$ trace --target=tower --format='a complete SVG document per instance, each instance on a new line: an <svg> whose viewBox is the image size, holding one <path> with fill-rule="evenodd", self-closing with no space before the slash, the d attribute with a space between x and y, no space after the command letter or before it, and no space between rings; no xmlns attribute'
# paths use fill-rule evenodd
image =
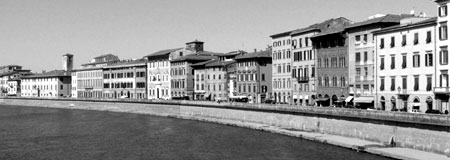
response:
<svg viewBox="0 0 450 160"><path fill-rule="evenodd" d="M71 71L73 68L73 55L71 54L67 54L69 53L65 54L64 53L62 62L63 66L63 70L66 71Z"/></svg>
<svg viewBox="0 0 450 160"><path fill-rule="evenodd" d="M197 40L194 41L186 43L186 50L193 51L191 52L195 53L203 51L203 44L205 43Z"/></svg>

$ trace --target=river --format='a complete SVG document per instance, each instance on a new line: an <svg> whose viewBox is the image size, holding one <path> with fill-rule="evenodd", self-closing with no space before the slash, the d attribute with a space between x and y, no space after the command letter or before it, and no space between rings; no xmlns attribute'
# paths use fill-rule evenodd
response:
<svg viewBox="0 0 450 160"><path fill-rule="evenodd" d="M5 160L52 159L56 160L65 159L73 160L94 159L181 159L185 160L192 159L208 160L217 159L250 159L259 160L266 159L270 160L275 159L300 159L311 160L315 159L334 160L362 160L389 159L381 156L358 152L348 149L329 145L303 139L243 128L196 121L178 119L145 115L109 112L31 107L15 106L0 106L0 159Z"/></svg>

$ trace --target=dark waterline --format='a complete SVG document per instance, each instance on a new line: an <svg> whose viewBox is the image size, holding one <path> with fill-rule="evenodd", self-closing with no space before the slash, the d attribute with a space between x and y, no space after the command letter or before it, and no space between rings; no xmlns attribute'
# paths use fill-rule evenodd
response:
<svg viewBox="0 0 450 160"><path fill-rule="evenodd" d="M309 160L314 159L371 160L387 158L311 141L302 139L243 128L186 120L144 115L120 113L62 109L55 109L15 106L0 106L0 159L71 159L75 160L84 159L203 159L207 160L214 159L253 159L257 160L266 159L302 159Z"/></svg>

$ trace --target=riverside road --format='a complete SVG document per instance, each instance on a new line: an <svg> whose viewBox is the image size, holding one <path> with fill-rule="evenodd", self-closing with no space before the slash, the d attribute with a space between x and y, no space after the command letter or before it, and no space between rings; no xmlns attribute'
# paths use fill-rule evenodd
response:
<svg viewBox="0 0 450 160"><path fill-rule="evenodd" d="M136 114L80 110L42 108L15 106L0 106L0 159L107 159L259 159L335 159L356 160L387 159L387 158L311 141L298 138L243 128L222 125L202 122L153 116Z"/></svg>

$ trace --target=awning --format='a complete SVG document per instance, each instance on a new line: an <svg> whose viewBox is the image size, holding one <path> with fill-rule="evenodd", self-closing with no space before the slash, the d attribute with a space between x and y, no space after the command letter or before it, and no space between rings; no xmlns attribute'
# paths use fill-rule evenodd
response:
<svg viewBox="0 0 450 160"><path fill-rule="evenodd" d="M373 103L374 99L374 97L358 97L354 99L354 103Z"/></svg>
<svg viewBox="0 0 450 160"><path fill-rule="evenodd" d="M330 98L320 98L315 101L329 101Z"/></svg>
<svg viewBox="0 0 450 160"><path fill-rule="evenodd" d="M353 98L353 96L350 96L346 98L345 101L346 102L351 102Z"/></svg>
<svg viewBox="0 0 450 160"><path fill-rule="evenodd" d="M420 106L420 103L413 103L413 106Z"/></svg>
<svg viewBox="0 0 450 160"><path fill-rule="evenodd" d="M309 96L307 95L306 94L304 98L305 100L309 99Z"/></svg>

